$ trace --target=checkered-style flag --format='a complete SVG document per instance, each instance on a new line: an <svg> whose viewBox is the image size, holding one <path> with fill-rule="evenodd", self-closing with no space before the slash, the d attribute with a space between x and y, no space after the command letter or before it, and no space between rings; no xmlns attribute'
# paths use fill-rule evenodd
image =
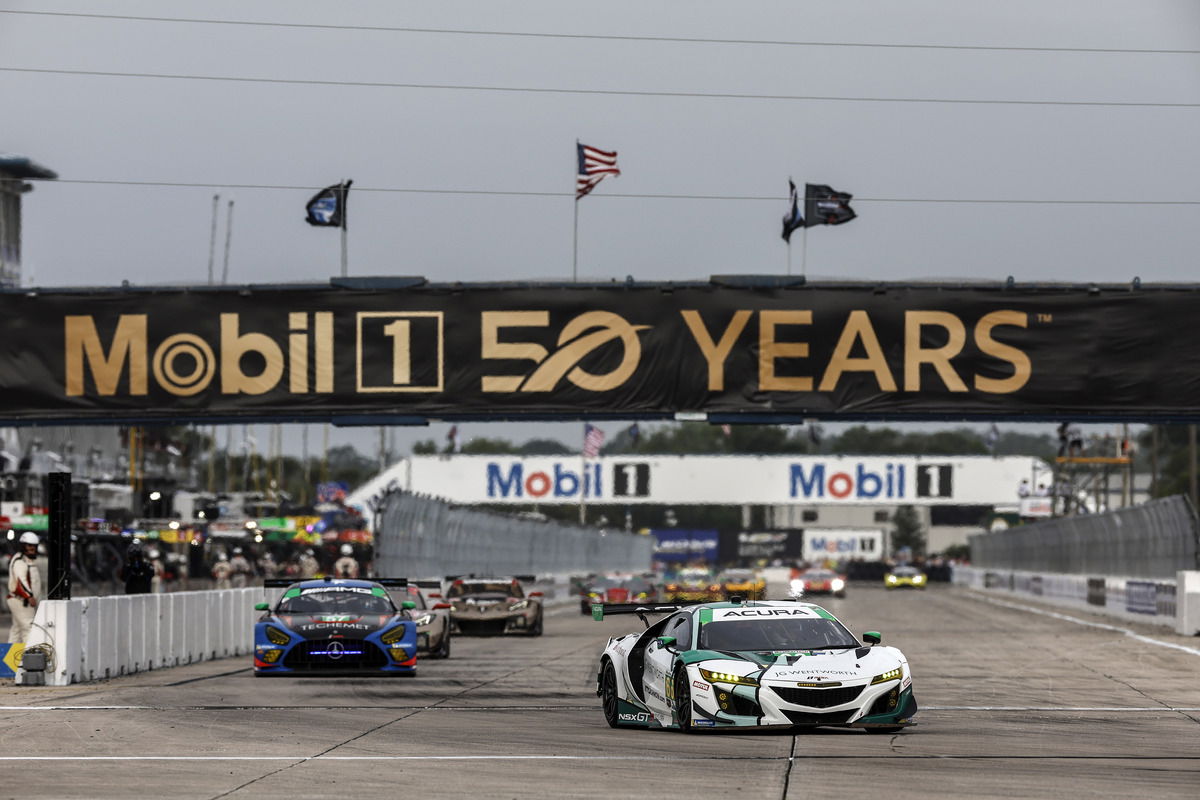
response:
<svg viewBox="0 0 1200 800"><path fill-rule="evenodd" d="M586 423L584 431L583 450L583 458L595 458L599 456L599 451L605 440L606 436L604 432L596 426Z"/></svg>
<svg viewBox="0 0 1200 800"><path fill-rule="evenodd" d="M620 171L616 165L617 153L600 150L577 142L577 172L576 199L581 198L591 192L600 181L608 175L620 175Z"/></svg>

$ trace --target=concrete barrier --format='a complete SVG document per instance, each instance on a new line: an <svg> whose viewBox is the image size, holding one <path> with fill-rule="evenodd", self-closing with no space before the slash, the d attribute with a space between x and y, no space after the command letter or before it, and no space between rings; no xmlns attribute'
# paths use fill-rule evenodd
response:
<svg viewBox="0 0 1200 800"><path fill-rule="evenodd" d="M253 627L258 615L253 605L266 599L263 587L237 589L123 596L90 597L68 600L48 600L40 603L26 648L47 645L52 657L45 674L45 684L58 686L103 679L136 672L178 666L221 657L248 655L253 648ZM16 683L25 683L23 670L17 670Z"/></svg>
<svg viewBox="0 0 1200 800"><path fill-rule="evenodd" d="M956 566L953 570L953 583L985 592L1030 597L1053 605L1080 609L1128 620L1173 627L1178 634L1200 635L1200 571L1178 571L1175 580L1151 579L1053 573Z"/></svg>

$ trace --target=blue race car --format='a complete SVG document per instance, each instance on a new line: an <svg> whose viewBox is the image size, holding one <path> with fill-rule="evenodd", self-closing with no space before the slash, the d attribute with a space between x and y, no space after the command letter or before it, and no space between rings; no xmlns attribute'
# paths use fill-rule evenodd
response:
<svg viewBox="0 0 1200 800"><path fill-rule="evenodd" d="M351 580L327 578L304 580L268 579L264 587L287 587L273 610L268 603L258 603L255 609L265 612L255 626L254 668L256 676L280 675L367 673L411 676L416 674L417 626L406 612L416 604L403 600L399 609L388 594L388 587L405 587L408 581L401 579Z"/></svg>

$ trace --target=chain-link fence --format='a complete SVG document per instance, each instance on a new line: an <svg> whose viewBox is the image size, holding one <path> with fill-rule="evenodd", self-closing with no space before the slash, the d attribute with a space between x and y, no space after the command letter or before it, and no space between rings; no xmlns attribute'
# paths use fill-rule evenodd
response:
<svg viewBox="0 0 1200 800"><path fill-rule="evenodd" d="M380 505L375 527L375 572L384 575L428 576L462 573L504 575L647 570L651 565L653 538L617 530L606 531L550 521L452 506L432 498L393 490Z"/></svg>
<svg viewBox="0 0 1200 800"><path fill-rule="evenodd" d="M1200 553L1196 515L1186 497L1175 496L1108 513L1068 517L1021 526L1010 530L969 537L973 567L1144 578L1174 578L1177 570L1200 569Z"/></svg>

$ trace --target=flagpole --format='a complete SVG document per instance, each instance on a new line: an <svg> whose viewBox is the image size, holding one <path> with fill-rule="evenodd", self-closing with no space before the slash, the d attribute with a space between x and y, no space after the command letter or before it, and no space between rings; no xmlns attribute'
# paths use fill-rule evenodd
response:
<svg viewBox="0 0 1200 800"><path fill-rule="evenodd" d="M587 485L586 430L586 422L585 424L584 441L581 453L580 490L579 521L580 525L586 525L586 489Z"/></svg>
<svg viewBox="0 0 1200 800"><path fill-rule="evenodd" d="M341 214L341 277L347 277L348 273L348 247L347 224L348 216L346 207L347 201L348 188L343 180L339 201L339 210Z"/></svg>
<svg viewBox="0 0 1200 800"><path fill-rule="evenodd" d="M792 272L792 253L791 249L790 238L787 242L787 269L786 273L789 277Z"/></svg>
<svg viewBox="0 0 1200 800"><path fill-rule="evenodd" d="M227 224L222 277L222 285L227 284L228 278L230 253L232 232L232 226L234 202L232 198L228 203Z"/></svg>
<svg viewBox="0 0 1200 800"><path fill-rule="evenodd" d="M807 235L808 225L804 226L802 236L802 256L801 277L806 278L807 241Z"/></svg>
<svg viewBox="0 0 1200 800"><path fill-rule="evenodd" d="M208 284L212 285L214 281L214 266L215 244L217 233L217 221L218 209L220 194L214 194L213 198L212 207L210 241L210 245L208 263Z"/></svg>
<svg viewBox="0 0 1200 800"><path fill-rule="evenodd" d="M572 282L578 282L577 271L577 254L578 232L578 198L575 199L574 216L573 254L573 259Z"/></svg>

